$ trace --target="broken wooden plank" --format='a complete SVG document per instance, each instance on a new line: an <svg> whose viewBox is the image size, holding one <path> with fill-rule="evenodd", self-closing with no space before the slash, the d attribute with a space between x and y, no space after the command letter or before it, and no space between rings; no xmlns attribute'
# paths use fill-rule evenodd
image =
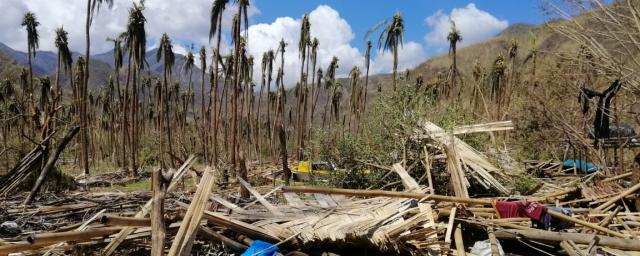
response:
<svg viewBox="0 0 640 256"><path fill-rule="evenodd" d="M239 177L237 177L238 182L243 186L264 206L273 214L278 216L285 215L281 212L274 206L270 203L246 181Z"/></svg>
<svg viewBox="0 0 640 256"><path fill-rule="evenodd" d="M451 235L453 231L456 211L457 211L457 207L453 206L451 209L448 222L446 231L445 236L445 243L450 244L451 242Z"/></svg>
<svg viewBox="0 0 640 256"><path fill-rule="evenodd" d="M205 171L200 183L190 205L186 212L181 225L177 233L174 238L173 243L169 251L168 256L181 256L190 255L195 235L205 210L213 186L215 182L214 173L212 169L208 168Z"/></svg>
<svg viewBox="0 0 640 256"><path fill-rule="evenodd" d="M418 183L412 178L402 166L400 163L397 163L392 166L393 171L397 173L400 177L403 185L404 186L406 191L420 191L420 187Z"/></svg>
<svg viewBox="0 0 640 256"><path fill-rule="evenodd" d="M303 202L297 194L289 192L290 193L283 193L283 195L288 203L290 205L296 207L303 207L305 206Z"/></svg>

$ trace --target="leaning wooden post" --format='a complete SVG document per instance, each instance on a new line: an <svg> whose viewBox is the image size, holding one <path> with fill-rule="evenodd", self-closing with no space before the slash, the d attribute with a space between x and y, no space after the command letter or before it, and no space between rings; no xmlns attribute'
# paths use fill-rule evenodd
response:
<svg viewBox="0 0 640 256"><path fill-rule="evenodd" d="M152 242L151 255L164 255L164 242L166 234L166 226L164 216L164 203L166 187L166 183L163 178L162 171L159 169L155 169L152 174L152 187L153 193L151 217L151 226L152 230L151 234L152 238Z"/></svg>
<svg viewBox="0 0 640 256"><path fill-rule="evenodd" d="M24 206L30 204L38 192L44 181L47 175L54 166L57 160L64 149L68 143L77 134L79 130L79 126L75 126L70 129L60 141L57 145L54 154L50 155L46 163L34 185L30 193L24 202Z"/></svg>

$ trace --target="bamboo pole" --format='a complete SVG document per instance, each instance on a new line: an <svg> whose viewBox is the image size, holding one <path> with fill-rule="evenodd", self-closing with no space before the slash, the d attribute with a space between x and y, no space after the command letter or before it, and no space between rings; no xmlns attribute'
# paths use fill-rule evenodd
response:
<svg viewBox="0 0 640 256"><path fill-rule="evenodd" d="M602 204L594 209L595 212L600 212L604 209L608 207L618 201L640 189L640 183L637 183L637 184L623 192L617 196Z"/></svg>
<svg viewBox="0 0 640 256"><path fill-rule="evenodd" d="M594 230L602 232L609 235L621 238L627 238L624 234L599 226L596 224L588 222L572 217L566 215L562 213L554 211L550 209L547 209L547 214L548 214L553 217L561 220L570 222L581 225L588 228L594 229Z"/></svg>
<svg viewBox="0 0 640 256"><path fill-rule="evenodd" d="M286 186L282 188L284 192L311 193L332 194L337 194L350 196L373 197L384 197L403 198L426 199L438 202L442 202L463 203L473 205L491 205L491 200L487 199L482 199L466 198L437 195L430 195L421 193L375 190L338 189L336 188L326 188L306 186Z"/></svg>
<svg viewBox="0 0 640 256"><path fill-rule="evenodd" d="M0 255L38 249L45 246L62 242L74 241L74 242L91 240L96 237L106 236L117 233L122 228L114 227L107 227L105 228L99 228L82 231L63 232L51 233L43 233L29 236L26 241L17 243L4 245L0 246Z"/></svg>
<svg viewBox="0 0 640 256"><path fill-rule="evenodd" d="M111 215L105 215L101 217L100 221L101 223L109 226L132 227L147 227L151 226L151 219L147 218L124 217Z"/></svg>

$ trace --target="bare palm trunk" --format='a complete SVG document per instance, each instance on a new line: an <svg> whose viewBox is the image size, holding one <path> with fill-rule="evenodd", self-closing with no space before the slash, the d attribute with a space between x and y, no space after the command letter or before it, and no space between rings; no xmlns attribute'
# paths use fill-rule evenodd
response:
<svg viewBox="0 0 640 256"><path fill-rule="evenodd" d="M393 54L393 88L394 92L396 91L397 87L397 75L398 57L398 52L397 47L394 47Z"/></svg>
<svg viewBox="0 0 640 256"><path fill-rule="evenodd" d="M89 78L90 47L90 39L91 7L92 0L87 0L87 10L85 30L86 36L86 49L85 56L86 60L84 70L84 78L80 86L81 96L81 105L82 105L80 113L81 117L80 129L81 145L81 160L83 171L87 176L89 174L88 153L88 143L89 145L86 124L87 126L86 105L86 95L88 86Z"/></svg>

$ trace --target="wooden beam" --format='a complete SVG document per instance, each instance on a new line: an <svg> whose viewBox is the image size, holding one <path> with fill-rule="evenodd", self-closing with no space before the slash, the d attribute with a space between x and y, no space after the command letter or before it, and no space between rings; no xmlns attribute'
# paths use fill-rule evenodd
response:
<svg viewBox="0 0 640 256"><path fill-rule="evenodd" d="M553 242L559 243L566 240L572 241L578 244L588 244L592 242L595 236L599 238L599 245L623 250L640 251L640 240L625 239L599 235L577 233L559 232L555 232L540 230L527 230L506 229L495 231L496 237L503 239L520 239L524 238L534 240Z"/></svg>
<svg viewBox="0 0 640 256"><path fill-rule="evenodd" d="M446 202L461 203L473 205L484 205L491 206L491 200L485 199L464 198L438 195L430 195L421 193L393 191L377 190L365 190L347 189L327 188L307 186L287 186L283 188L283 192L312 193L337 194L350 196L371 197L382 197L405 198L423 199L427 198L437 202Z"/></svg>
<svg viewBox="0 0 640 256"><path fill-rule="evenodd" d="M213 170L207 167L190 204L184 217L181 225L174 239L171 247L167 256L183 256L190 255L195 235L205 210L213 186L215 182L214 174Z"/></svg>

